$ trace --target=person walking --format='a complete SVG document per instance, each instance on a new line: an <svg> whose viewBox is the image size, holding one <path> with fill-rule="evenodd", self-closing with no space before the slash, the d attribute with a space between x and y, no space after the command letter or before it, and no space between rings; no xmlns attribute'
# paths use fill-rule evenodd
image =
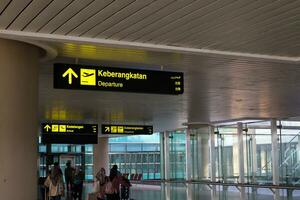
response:
<svg viewBox="0 0 300 200"><path fill-rule="evenodd" d="M64 184L63 179L62 172L60 168L58 163L54 163L54 165L51 171L50 176L49 174L44 184L46 188L47 187L49 189L48 196L50 199L51 200L61 200L61 197L64 196Z"/></svg>
<svg viewBox="0 0 300 200"><path fill-rule="evenodd" d="M106 185L109 181L109 179L107 175L106 177L106 172L104 168L101 168L97 174L96 175L96 181L99 183L97 183L99 186L97 193L97 200L105 200L105 189Z"/></svg>
<svg viewBox="0 0 300 200"><path fill-rule="evenodd" d="M69 160L66 164L66 167L64 171L66 185L67 191L71 191L70 190L72 187L73 181L73 177L75 170L71 165L71 163Z"/></svg>
<svg viewBox="0 0 300 200"><path fill-rule="evenodd" d="M73 174L72 195L74 200L82 200L82 193L83 187L84 175L81 169L79 168L81 167L76 167L76 169L74 175Z"/></svg>
<svg viewBox="0 0 300 200"><path fill-rule="evenodd" d="M106 195L108 200L120 200L120 188L121 178L121 174L118 170L118 169L117 165L113 165L112 169L110 170L109 181L106 185L105 190Z"/></svg>

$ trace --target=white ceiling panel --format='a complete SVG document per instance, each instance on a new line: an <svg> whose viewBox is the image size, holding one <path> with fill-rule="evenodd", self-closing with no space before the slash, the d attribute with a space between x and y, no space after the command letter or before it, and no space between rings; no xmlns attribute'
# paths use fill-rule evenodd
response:
<svg viewBox="0 0 300 200"><path fill-rule="evenodd" d="M42 11L44 12L39 13L39 15L30 22L24 30L25 31L33 32L37 32L42 28L56 16L64 10L68 5L72 3L72 0L63 0L65 1L58 0L54 0Z"/></svg>
<svg viewBox="0 0 300 200"><path fill-rule="evenodd" d="M67 34L74 36L80 36L92 29L99 24L104 21L129 5L135 2L134 0L124 0L120 1L114 1L103 9L85 21L69 33Z"/></svg>
<svg viewBox="0 0 300 200"><path fill-rule="evenodd" d="M200 39L199 38L200 33L204 32L208 32L216 29L221 26L222 30L228 21L230 23L234 26L235 25L234 21L240 19L244 15L250 12L262 7L268 3L268 1L261 1L257 2L253 1L239 1L234 4L231 4L230 7L224 7L222 12L212 13L199 19L194 20L178 28L181 29L177 35L172 32L164 35L163 39L159 39L162 43L167 44L172 43L178 44L191 41L196 38L196 39ZM233 10L228 13L228 9ZM170 34L174 34L171 37Z"/></svg>
<svg viewBox="0 0 300 200"><path fill-rule="evenodd" d="M52 33L69 20L79 12L91 3L94 0L83 0L85 1L79 0L75 0L77 1L74 1L69 5L65 8L63 12L61 12L53 18L45 25L39 31L39 32L46 33Z"/></svg>
<svg viewBox="0 0 300 200"><path fill-rule="evenodd" d="M14 22L10 24L11 25L7 28L10 30L22 30L41 12L54 0L46 0L42 1L38 0L33 0L29 5L24 11L20 13L20 15L16 18Z"/></svg>
<svg viewBox="0 0 300 200"><path fill-rule="evenodd" d="M112 39L119 40L125 40L123 39L129 40L129 35L131 35L147 27L166 16L167 16L173 13L179 9L182 9L189 5L189 4L193 2L193 0L186 0L184 1L174 1L162 8L156 11L152 14L146 17L142 20L130 26L128 26L123 29L119 32L115 32L108 38Z"/></svg>
<svg viewBox="0 0 300 200"><path fill-rule="evenodd" d="M54 34L59 34L64 35L69 33L79 26L84 22L90 19L91 18L103 9L113 2L113 0L102 0L100 4L98 0L94 1L89 5L85 8L84 8L78 13L70 19L63 24L56 30L55 29Z"/></svg>
<svg viewBox="0 0 300 200"><path fill-rule="evenodd" d="M273 16L270 12L274 11L274 7L272 3L270 3L274 1L260 1L254 5L259 5L260 6L249 10L249 7L246 7L247 11L240 9L245 12L237 18L230 20L225 20L219 25L215 27L209 28L203 31L199 31L197 34L197 29L190 36L180 42L182 44L186 42L190 44L195 44L208 47L209 46L214 49L213 45L219 45L224 42L233 44L242 37L245 35L240 33L246 29L248 30L246 32L252 31L256 31L258 27L255 27L256 24L268 19ZM281 2L283 1L277 1L277 7L280 8L287 5L290 1ZM201 38L206 38L206 40L198 40ZM226 38L226 40L223 39Z"/></svg>
<svg viewBox="0 0 300 200"><path fill-rule="evenodd" d="M0 17L0 29L6 29L16 18L26 7L27 6L31 3L31 0L22 0L20 1L13 1L10 3L9 3L7 7L3 7L5 8L2 12L1 16ZM3 5L5 5L4 3Z"/></svg>
<svg viewBox="0 0 300 200"><path fill-rule="evenodd" d="M150 33L150 34L145 35L133 41L145 42L152 41L155 43L157 37L159 37L164 34L168 33L168 32L176 30L182 26L185 25L191 21L193 21L197 19L201 19L211 13L218 13L215 11L219 11L224 9L224 7L227 7L234 3L236 3L239 1L231 0L225 0L221 1L217 1L213 3L206 6L202 6L202 7L198 9L188 13L187 15L182 16L179 18L173 20L169 23L162 27L158 28Z"/></svg>
<svg viewBox="0 0 300 200"><path fill-rule="evenodd" d="M173 0L160 1L156 0L146 0L142 1L134 0L85 0L42 0L1 0L0 5L0 31L18 31L17 35L35 34L49 40L62 36L72 36L72 38L84 41L101 41L105 43L122 43L135 42L131 44L166 46L168 50L175 47L191 48L206 52L221 51L225 54L248 54L265 57L290 57L294 60L300 59L299 41L300 1L290 0L283 1L279 0L246 1L230 0L204 0L200 1L192 0L177 1Z"/></svg>
<svg viewBox="0 0 300 200"><path fill-rule="evenodd" d="M187 21L189 22L178 26L176 30L177 33L186 33L188 32L189 34L185 34L184 38L188 37L192 29L196 27L201 27L202 30L205 30L205 25L209 24L210 25L217 23L217 19L221 19L226 20L226 17L230 17L236 10L240 11L243 9L239 9L249 5L250 7L251 1L235 1L235 2L227 4L223 7L221 7L205 14L201 12L201 17L192 17L195 19L191 19ZM174 36L178 34L174 34L174 30L170 29L170 30L150 40L152 40L156 43L161 43L166 44L168 40L173 40ZM228 9L232 10L232 12L228 14Z"/></svg>
<svg viewBox="0 0 300 200"><path fill-rule="evenodd" d="M126 18L124 18L117 23L111 26L101 33L98 34L97 37L104 38L108 38L112 35L121 32L128 27L132 27L135 24L141 21L145 18L151 16L156 12L165 7L173 3L175 1L173 0L166 0L164 1L152 1L151 4L145 6L141 9L134 13L130 16Z"/></svg>
<svg viewBox="0 0 300 200"><path fill-rule="evenodd" d="M7 8L11 1L12 0L1 0L0 3L0 15L2 15L2 12Z"/></svg>
<svg viewBox="0 0 300 200"><path fill-rule="evenodd" d="M135 13L148 6L150 6L153 1L154 0L144 0L142 1L137 1L128 5L109 17L110 18L107 18L103 21L95 26L91 29L83 34L81 35L84 37L96 37L104 31L109 28L114 26L116 24L130 16Z"/></svg>
<svg viewBox="0 0 300 200"><path fill-rule="evenodd" d="M231 37L229 32L228 39L232 39L227 43L225 44L230 45L231 48L237 46L242 45L252 40L257 41L261 37L265 38L269 35L268 32L272 32L276 33L279 31L286 31L285 26L289 26L287 24L296 22L299 17L300 9L300 2L296 1L287 1L283 2L278 0L278 4L274 5L275 3L270 5L268 10L266 9L259 9L258 13L250 15L248 19L244 20L244 21L248 22L244 25L245 26L241 25L240 30L245 34L242 34L237 38L235 40ZM200 39L198 38L196 41Z"/></svg>
<svg viewBox="0 0 300 200"><path fill-rule="evenodd" d="M170 24L170 23L174 23L174 21L179 20L183 17L189 15L197 10L213 4L216 4L216 1L195 1L171 13L167 13L166 15L162 15L158 20L154 21L150 24L125 37L123 40L130 41L136 41L146 35L149 37L149 34L155 32L159 29L164 27Z"/></svg>

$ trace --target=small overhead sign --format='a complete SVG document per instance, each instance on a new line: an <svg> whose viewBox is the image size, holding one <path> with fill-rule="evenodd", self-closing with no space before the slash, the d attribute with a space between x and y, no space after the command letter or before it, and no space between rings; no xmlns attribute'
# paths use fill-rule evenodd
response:
<svg viewBox="0 0 300 200"><path fill-rule="evenodd" d="M42 143L46 144L49 143L72 144L96 144L98 141L98 125L96 124L78 124L58 123L43 123L41 124L42 134Z"/></svg>
<svg viewBox="0 0 300 200"><path fill-rule="evenodd" d="M183 94L184 88L183 73L179 72L156 71L150 70L143 70L135 69L121 68L98 66L92 66L69 64L62 64L54 64L54 88L61 89L69 89L92 90L112 91L129 92L146 93L169 94L177 95L178 94Z"/></svg>
<svg viewBox="0 0 300 200"><path fill-rule="evenodd" d="M132 125L120 125L106 124L102 124L102 134L107 134L126 135L149 135L153 134L153 126Z"/></svg>

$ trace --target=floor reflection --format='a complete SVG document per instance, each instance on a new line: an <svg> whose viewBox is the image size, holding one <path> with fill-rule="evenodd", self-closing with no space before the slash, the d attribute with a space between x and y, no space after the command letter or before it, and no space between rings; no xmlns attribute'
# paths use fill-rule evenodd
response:
<svg viewBox="0 0 300 200"><path fill-rule="evenodd" d="M163 183L160 185L150 185L134 184L131 190L131 199L138 200L198 200L202 199L207 200L238 200L242 199L249 200L271 200L275 199L284 200L300 200L300 190L294 190L289 197L287 190L278 190L279 196L276 197L274 192L267 188L244 188L244 189L231 186L224 187L219 185L214 186L210 186L201 184L177 184ZM93 184L86 184L84 188L83 200L87 200L88 194L92 192L93 188ZM71 199L69 195L66 195L65 200ZM92 197L88 200L94 200Z"/></svg>

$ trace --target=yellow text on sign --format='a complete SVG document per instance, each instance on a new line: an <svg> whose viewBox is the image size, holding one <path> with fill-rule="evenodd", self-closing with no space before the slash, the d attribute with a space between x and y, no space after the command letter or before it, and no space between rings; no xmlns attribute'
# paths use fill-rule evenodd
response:
<svg viewBox="0 0 300 200"><path fill-rule="evenodd" d="M94 69L80 69L80 84L83 85L90 85L95 86L96 84L96 70Z"/></svg>

